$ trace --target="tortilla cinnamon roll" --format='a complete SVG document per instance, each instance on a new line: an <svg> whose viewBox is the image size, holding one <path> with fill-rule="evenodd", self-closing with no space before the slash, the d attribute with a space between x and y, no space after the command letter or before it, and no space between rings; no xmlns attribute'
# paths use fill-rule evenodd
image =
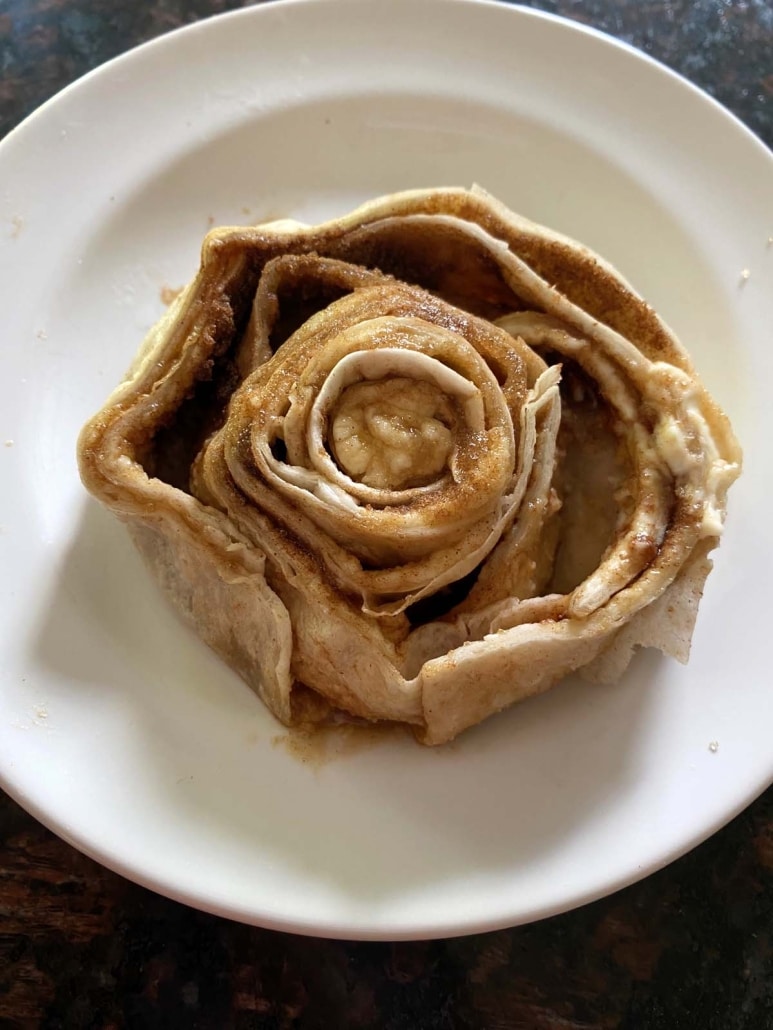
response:
<svg viewBox="0 0 773 1030"><path fill-rule="evenodd" d="M174 603L285 724L337 714L410 723L423 743L441 743L516 700L545 689L576 668L596 677L619 676L637 644L656 646L686 661L697 604L724 518L727 489L740 470L740 453L725 416L702 388L680 343L616 272L584 247L521 219L480 190L429 190L383 197L338 220L314 227L288 222L212 231L205 241L199 275L150 334L127 379L81 433L79 456L83 481L98 498L127 522L140 549Z"/></svg>

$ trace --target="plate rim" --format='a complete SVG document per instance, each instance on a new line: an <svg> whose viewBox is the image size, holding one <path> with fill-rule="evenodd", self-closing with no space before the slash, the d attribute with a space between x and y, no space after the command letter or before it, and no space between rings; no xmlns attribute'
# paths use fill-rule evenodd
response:
<svg viewBox="0 0 773 1030"><path fill-rule="evenodd" d="M625 40L589 24L563 15L509 0L411 0L414 6L422 5L440 10L447 6L507 9L516 15L555 24L598 39L628 53L631 57L654 66L659 72L677 81L703 101L714 107L719 115L734 122L736 127L768 156L773 158L773 151L758 134L737 115L706 90L669 65ZM36 119L46 114L49 107L59 103L67 95L90 85L90 81L135 58L138 51L145 53L165 46L183 35L207 31L210 23L242 18L246 20L256 17L258 12L281 7L338 6L343 0L260 0L253 5L210 14L196 20L161 33L118 54L94 67L57 91L33 109L0 140L0 158L7 144L12 141ZM394 2L394 0L359 0L360 4L370 3L375 6Z"/></svg>
<svg viewBox="0 0 773 1030"><path fill-rule="evenodd" d="M756 792L739 800L737 806L663 856L660 862L642 867L634 878L625 873L616 881L578 896L569 906L559 902L554 908L544 907L539 914L515 918L511 915L498 920L468 921L460 925L458 919L446 925L407 928L389 927L383 922L373 931L342 924L336 927L249 915L228 905L208 903L206 898L184 890L176 891L170 884L122 863L118 857L68 831L66 818L45 811L8 773L0 758L0 787L37 820L76 849L122 877L162 895L200 910L252 925L304 935L337 939L375 940L400 940L445 938L484 932L539 920L570 910L607 896L648 876L690 851L731 821L767 789L773 781L773 768ZM211 23L228 20L261 18L264 11L289 6L304 7L326 5L332 9L349 0L268 0L263 4L210 15L200 20L162 34L119 55L93 69L56 93L28 115L0 141L0 164L10 146L19 146L30 124L47 116L67 95L90 87L94 80L135 59L138 53L172 45L183 34L206 33ZM574 32L592 36L640 61L644 61L714 108L716 115L732 122L750 144L758 147L767 159L773 159L773 152L757 134L718 101L678 72L626 42L595 28L559 15L497 0L451 0L457 7L506 8L514 15L552 23ZM424 7L438 9L449 0L418 0Z"/></svg>

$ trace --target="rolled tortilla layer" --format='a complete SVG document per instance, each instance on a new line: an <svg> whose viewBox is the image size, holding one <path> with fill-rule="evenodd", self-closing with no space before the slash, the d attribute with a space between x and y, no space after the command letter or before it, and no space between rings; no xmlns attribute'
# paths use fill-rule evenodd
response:
<svg viewBox="0 0 773 1030"><path fill-rule="evenodd" d="M637 644L656 647L686 661L699 597L725 517L727 490L740 471L741 456L727 419L703 388L678 340L614 269L587 248L517 216L481 190L440 189L389 195L319 227L290 222L213 230L205 240L199 274L146 339L126 379L80 435L79 460L85 486L124 521L164 589L201 635L256 690L274 714L288 725L337 710L356 717L409 722L424 743L439 744L513 702L549 687L577 668L596 678L619 677Z"/></svg>

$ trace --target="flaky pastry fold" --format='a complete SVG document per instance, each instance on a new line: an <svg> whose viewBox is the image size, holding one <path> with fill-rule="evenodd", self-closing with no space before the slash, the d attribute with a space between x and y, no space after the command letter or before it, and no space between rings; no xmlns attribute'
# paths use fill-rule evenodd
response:
<svg viewBox="0 0 773 1030"><path fill-rule="evenodd" d="M705 390L677 339L616 271L586 247L513 214L483 190L417 190L380 198L339 219L315 227L289 221L211 231L204 243L199 273L148 336L125 380L81 432L78 449L82 481L99 500L126 522L149 566L178 609L286 725L338 715L409 723L423 743L436 744L578 669L591 678L616 679L638 645L655 646L685 662L709 559L722 531L728 487L740 472L741 455L726 417Z"/></svg>

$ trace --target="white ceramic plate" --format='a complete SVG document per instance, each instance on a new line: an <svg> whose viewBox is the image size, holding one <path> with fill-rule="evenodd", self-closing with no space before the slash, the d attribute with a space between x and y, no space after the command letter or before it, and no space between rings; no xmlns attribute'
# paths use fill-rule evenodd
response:
<svg viewBox="0 0 773 1030"><path fill-rule="evenodd" d="M706 96L653 62L600 35L534 12L462 0L282 1L209 21L158 40L100 69L43 107L0 146L0 252L2 371L0 382L0 656L0 782L18 801L75 846L136 881L204 909L263 925L334 937L393 938L450 935L532 920L601 896L663 865L710 834L755 797L773 777L769 586L773 580L770 529L773 350L773 159L760 143ZM487 722L447 748L431 751L392 736L324 763L302 763L275 739L282 731L253 696L165 607L119 524L84 496L73 453L78 428L118 381L145 330L162 312L161 291L190 279L207 226L289 214L316 221L388 190L479 181L518 211L588 243L620 268L676 329L735 424L746 451L746 472L732 492L727 532L705 595L688 668L643 652L621 684L604 689L572 682Z"/></svg>

